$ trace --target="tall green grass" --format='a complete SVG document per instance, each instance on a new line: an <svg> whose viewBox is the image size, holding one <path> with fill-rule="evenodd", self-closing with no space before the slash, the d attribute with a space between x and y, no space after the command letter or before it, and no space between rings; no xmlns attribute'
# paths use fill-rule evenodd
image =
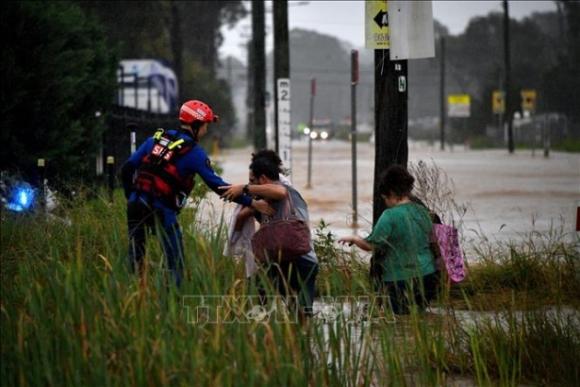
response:
<svg viewBox="0 0 580 387"><path fill-rule="evenodd" d="M363 385L446 385L458 377L469 378L477 384L515 385L522 383L578 385L577 356L579 352L577 308L562 308L569 298L552 296L554 308L526 309L523 299L513 299L509 307L488 320L466 322L457 316L453 298L442 298L438 305L441 313L415 313L394 320L387 310L373 312L374 319L353 320L340 313L333 320L314 318L303 324L283 319L233 323L191 323L184 296L211 295L252 296L244 278L244 265L222 255L226 232L223 221L208 222L196 208L184 210L180 220L183 227L185 248L185 277L182 289L175 289L168 278L160 247L155 237L148 240L146 275L140 279L128 272L124 200L118 192L112 205L104 199L82 200L62 206L54 216L2 214L1 229L0 315L1 339L0 378L2 385L285 385ZM321 262L319 296L370 295L365 266L352 256L335 249L333 237L321 227L316 243ZM533 290L527 276L518 274L508 281L497 273L513 271L513 260L490 262L484 276L473 269L470 274L486 291L503 290L507 284L526 293ZM570 267L559 265L569 259L577 264L577 257L563 244L565 259L552 260L562 276ZM549 281L555 295L569 293L564 281ZM459 289L465 305L472 305L473 292ZM243 302L229 304L231 314L244 312ZM546 246L537 246L537 253L526 258L541 260ZM546 267L537 269L546 276Z"/></svg>

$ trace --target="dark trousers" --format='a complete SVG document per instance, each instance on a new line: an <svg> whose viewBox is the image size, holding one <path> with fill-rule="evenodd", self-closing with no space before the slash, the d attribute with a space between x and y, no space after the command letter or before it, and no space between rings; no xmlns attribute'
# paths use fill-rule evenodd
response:
<svg viewBox="0 0 580 387"><path fill-rule="evenodd" d="M173 277L177 286L181 285L183 274L183 248L181 231L176 219L176 214L170 210L160 208L156 208L140 200L136 200L128 203L127 211L129 242L129 262L130 268L133 272L137 271L142 272L144 265L143 258L145 254L145 245L147 232L152 231L160 234L164 254L167 260L167 266Z"/></svg>
<svg viewBox="0 0 580 387"><path fill-rule="evenodd" d="M393 313L398 314L407 314L410 312L409 307L416 304L419 310L423 310L437 295L439 284L439 272L437 271L422 277L413 278L408 280L389 282L384 283L385 289L390 301Z"/></svg>
<svg viewBox="0 0 580 387"><path fill-rule="evenodd" d="M298 258L297 260L291 263L271 264L267 269L267 275L273 286L282 296L286 297L291 309L297 306L292 304L292 299L287 296L295 296L300 307L299 311L301 315L307 316L311 316L313 311L312 307L315 295L315 282L319 269L318 264L302 258ZM262 298L266 295L263 287L259 291Z"/></svg>

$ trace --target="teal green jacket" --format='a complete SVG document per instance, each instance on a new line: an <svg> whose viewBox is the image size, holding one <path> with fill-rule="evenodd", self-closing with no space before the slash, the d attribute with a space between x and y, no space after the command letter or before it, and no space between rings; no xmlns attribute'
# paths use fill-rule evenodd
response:
<svg viewBox="0 0 580 387"><path fill-rule="evenodd" d="M434 258L429 246L432 224L428 211L421 205L413 203L404 203L384 211L366 241L382 252L386 258L383 263L383 281L390 282L405 280L412 278L424 276L435 272Z"/></svg>

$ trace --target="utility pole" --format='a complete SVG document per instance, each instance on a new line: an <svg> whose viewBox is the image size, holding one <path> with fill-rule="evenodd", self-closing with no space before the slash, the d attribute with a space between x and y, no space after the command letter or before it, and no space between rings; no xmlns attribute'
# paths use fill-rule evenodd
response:
<svg viewBox="0 0 580 387"><path fill-rule="evenodd" d="M352 227L357 229L358 225L357 196L357 151L356 147L357 137L357 124L356 101L356 89L359 77L359 69L358 50L352 50L351 53L351 140L352 186L352 204L353 212Z"/></svg>
<svg viewBox="0 0 580 387"><path fill-rule="evenodd" d="M272 2L273 10L274 44L274 99L274 114L275 136L275 151L280 154L279 133L280 130L278 120L278 79L283 78L290 78L289 42L288 21L288 0L277 0Z"/></svg>
<svg viewBox="0 0 580 387"><path fill-rule="evenodd" d="M312 188L311 182L312 168L312 134L314 130L313 126L314 116L314 100L316 92L316 79L312 77L311 82L310 104L309 127L310 130L308 138L308 162L307 179L307 183L306 188Z"/></svg>
<svg viewBox="0 0 580 387"><path fill-rule="evenodd" d="M246 124L246 128L247 140L253 144L254 132L254 121L253 108L254 110L253 102L254 90L253 85L254 75L253 77L254 62L253 47L252 42L250 39L247 43L247 51L248 55L247 64L247 79L246 105L247 111Z"/></svg>
<svg viewBox="0 0 580 387"><path fill-rule="evenodd" d="M509 153L514 153L513 122L513 111L511 101L511 94L510 90L511 86L510 79L511 66L510 61L510 48L509 25L509 5L507 0L503 0L504 14L504 46L505 80L504 84L505 88L505 94L506 116L508 127L508 149Z"/></svg>
<svg viewBox="0 0 580 387"><path fill-rule="evenodd" d="M264 0L252 0L252 22L253 70L253 118L254 146L255 150L265 149L267 145L266 138L266 122L265 99L265 76L266 72L265 57L265 27L264 12L265 14Z"/></svg>
<svg viewBox="0 0 580 387"><path fill-rule="evenodd" d="M375 80L375 161L373 207L373 224L375 224L385 208L379 189L380 178L383 171L391 165L396 164L406 167L408 159L407 120L408 116L407 65L407 60L400 60L390 61L388 49L374 49Z"/></svg>
<svg viewBox="0 0 580 387"><path fill-rule="evenodd" d="M181 19L182 3L172 1L171 3L171 25L170 23L171 48L173 59L174 70L177 78L178 88L179 93L184 93L183 72L183 59L182 55L183 49L183 39Z"/></svg>
<svg viewBox="0 0 580 387"><path fill-rule="evenodd" d="M446 110L445 82L445 37L441 35L440 38L440 149L443 150L445 149L445 132Z"/></svg>

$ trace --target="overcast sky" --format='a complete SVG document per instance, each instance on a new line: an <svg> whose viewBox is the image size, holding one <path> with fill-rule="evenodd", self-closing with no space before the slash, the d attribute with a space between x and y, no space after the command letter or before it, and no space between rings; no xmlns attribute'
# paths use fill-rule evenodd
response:
<svg viewBox="0 0 580 387"><path fill-rule="evenodd" d="M365 5L363 0L355 1L331 1L320 0L316 1L289 1L289 29L300 28L313 30L336 37L349 42L356 47L364 47L364 13ZM444 1L434 0L433 5L434 18L446 26L452 34L461 34L472 17L485 15L492 11L503 12L501 0L477 1ZM247 53L243 44L251 37L251 18L247 17L239 22L232 30L224 26L222 30L225 39L220 49L221 57L232 55L245 62ZM519 20L536 12L557 10L553 1L535 1L513 0L509 1L511 17ZM272 45L272 21L271 2L266 0L266 24L267 32L266 49L270 52ZM250 9L250 2L245 1L246 8Z"/></svg>

